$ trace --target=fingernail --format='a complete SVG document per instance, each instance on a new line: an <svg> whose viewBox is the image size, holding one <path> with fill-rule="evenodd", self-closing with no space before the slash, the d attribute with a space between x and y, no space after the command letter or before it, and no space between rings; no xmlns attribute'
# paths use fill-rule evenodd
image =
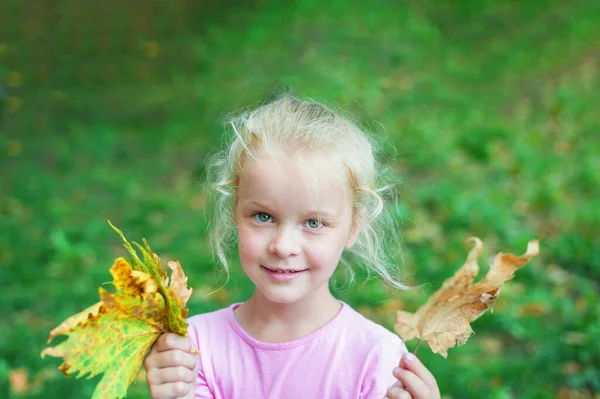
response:
<svg viewBox="0 0 600 399"><path fill-rule="evenodd" d="M409 352L404 356L405 364L408 365L412 364L412 361L413 363L415 359L415 355Z"/></svg>
<svg viewBox="0 0 600 399"><path fill-rule="evenodd" d="M401 370L399 367L395 367L393 370L393 375L395 376L399 374Z"/></svg>

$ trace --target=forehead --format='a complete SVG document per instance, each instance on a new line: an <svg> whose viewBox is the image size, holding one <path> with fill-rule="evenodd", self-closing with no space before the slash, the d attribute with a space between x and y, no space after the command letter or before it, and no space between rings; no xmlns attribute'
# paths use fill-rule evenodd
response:
<svg viewBox="0 0 600 399"><path fill-rule="evenodd" d="M348 206L350 197L347 173L341 163L326 154L314 153L291 154L287 152L278 151L270 154L263 154L253 159L247 159L244 164L239 177L238 200L270 202L273 206L285 206L300 209L309 209L339 214Z"/></svg>

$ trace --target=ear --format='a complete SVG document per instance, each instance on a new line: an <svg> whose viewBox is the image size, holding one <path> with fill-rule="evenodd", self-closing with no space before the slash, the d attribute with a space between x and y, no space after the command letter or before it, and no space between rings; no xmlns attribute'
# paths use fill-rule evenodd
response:
<svg viewBox="0 0 600 399"><path fill-rule="evenodd" d="M345 249L350 249L355 243L360 234L363 223L366 213L366 208L361 208L356 210L353 219L353 224L349 235L345 245Z"/></svg>

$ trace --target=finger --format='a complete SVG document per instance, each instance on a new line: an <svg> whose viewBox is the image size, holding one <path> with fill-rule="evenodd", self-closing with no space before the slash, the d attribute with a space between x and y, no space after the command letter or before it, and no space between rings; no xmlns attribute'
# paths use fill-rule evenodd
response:
<svg viewBox="0 0 600 399"><path fill-rule="evenodd" d="M157 385L150 385L150 392L152 399L173 399L179 397L184 397L193 391L194 385L192 384L180 381Z"/></svg>
<svg viewBox="0 0 600 399"><path fill-rule="evenodd" d="M196 355L176 349L167 351L151 353L147 358L145 362L145 366L147 370L154 368L160 369L179 366L183 366L190 370L195 370L197 365L197 355Z"/></svg>
<svg viewBox="0 0 600 399"><path fill-rule="evenodd" d="M385 399L412 399L411 394L405 390L401 388L396 386L392 386L387 390Z"/></svg>
<svg viewBox="0 0 600 399"><path fill-rule="evenodd" d="M438 391L437 383L435 378L432 374L415 355L411 353L407 353L401 360L401 366L411 371L424 381L427 386L433 391Z"/></svg>
<svg viewBox="0 0 600 399"><path fill-rule="evenodd" d="M158 385L166 383L181 381L187 383L191 383L195 381L195 375L193 371L185 367L181 366L175 366L177 367L172 367L160 369L156 368L150 369L147 373L146 378L149 385Z"/></svg>
<svg viewBox="0 0 600 399"><path fill-rule="evenodd" d="M395 380L397 381L391 386L394 387L404 388L404 384L399 380ZM395 368L393 371L393 375L395 376L395 374L401 369L399 368Z"/></svg>
<svg viewBox="0 0 600 399"><path fill-rule="evenodd" d="M187 352L191 352L191 343L189 338L180 336L180 335L173 333L163 333L157 340L152 348L159 352L175 349L178 349Z"/></svg>
<svg viewBox="0 0 600 399"><path fill-rule="evenodd" d="M429 398L431 390L425 383L425 382L414 373L412 371L401 368L395 370L394 376L400 381L404 384L404 390L409 391L413 398L418 399L422 399Z"/></svg>

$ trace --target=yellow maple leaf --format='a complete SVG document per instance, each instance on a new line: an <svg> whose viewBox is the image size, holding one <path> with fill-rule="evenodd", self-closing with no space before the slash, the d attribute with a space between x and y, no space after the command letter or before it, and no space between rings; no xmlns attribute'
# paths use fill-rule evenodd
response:
<svg viewBox="0 0 600 399"><path fill-rule="evenodd" d="M477 261L483 250L483 243L476 237L469 238L475 245L468 255L466 263L452 277L445 281L441 288L432 295L427 302L414 313L410 313L402 310L397 311L395 330L403 340L407 341L416 337L423 341L427 341L432 351L446 357L448 349L457 345L463 345L474 332L469 323L476 319L488 309L493 307L501 291L503 283L513 277L515 271L530 262L531 258L539 253L539 244L537 240L529 240L526 252L522 257L511 254L498 253L494 259L485 278L474 284L479 269Z"/></svg>
<svg viewBox="0 0 600 399"><path fill-rule="evenodd" d="M168 266L172 270L170 280L165 272L160 269L160 260L144 240L145 248L138 245L143 254L144 261L139 260L136 253L120 231L111 225L119 233L132 257L131 264L123 258L117 258L110 270L116 292L112 293L103 288L99 288L100 302L75 315L70 317L50 332L48 344L58 335L67 335L68 339L54 347L49 347L42 351L41 356L49 355L63 358L63 362L58 368L67 376L76 372L78 378L86 375L90 378L98 374L104 374L95 390L93 398L122 398L141 367L144 357L157 338L164 332L170 331L185 335L187 327L185 306L192 292L187 286L187 278L178 262L169 262Z"/></svg>

